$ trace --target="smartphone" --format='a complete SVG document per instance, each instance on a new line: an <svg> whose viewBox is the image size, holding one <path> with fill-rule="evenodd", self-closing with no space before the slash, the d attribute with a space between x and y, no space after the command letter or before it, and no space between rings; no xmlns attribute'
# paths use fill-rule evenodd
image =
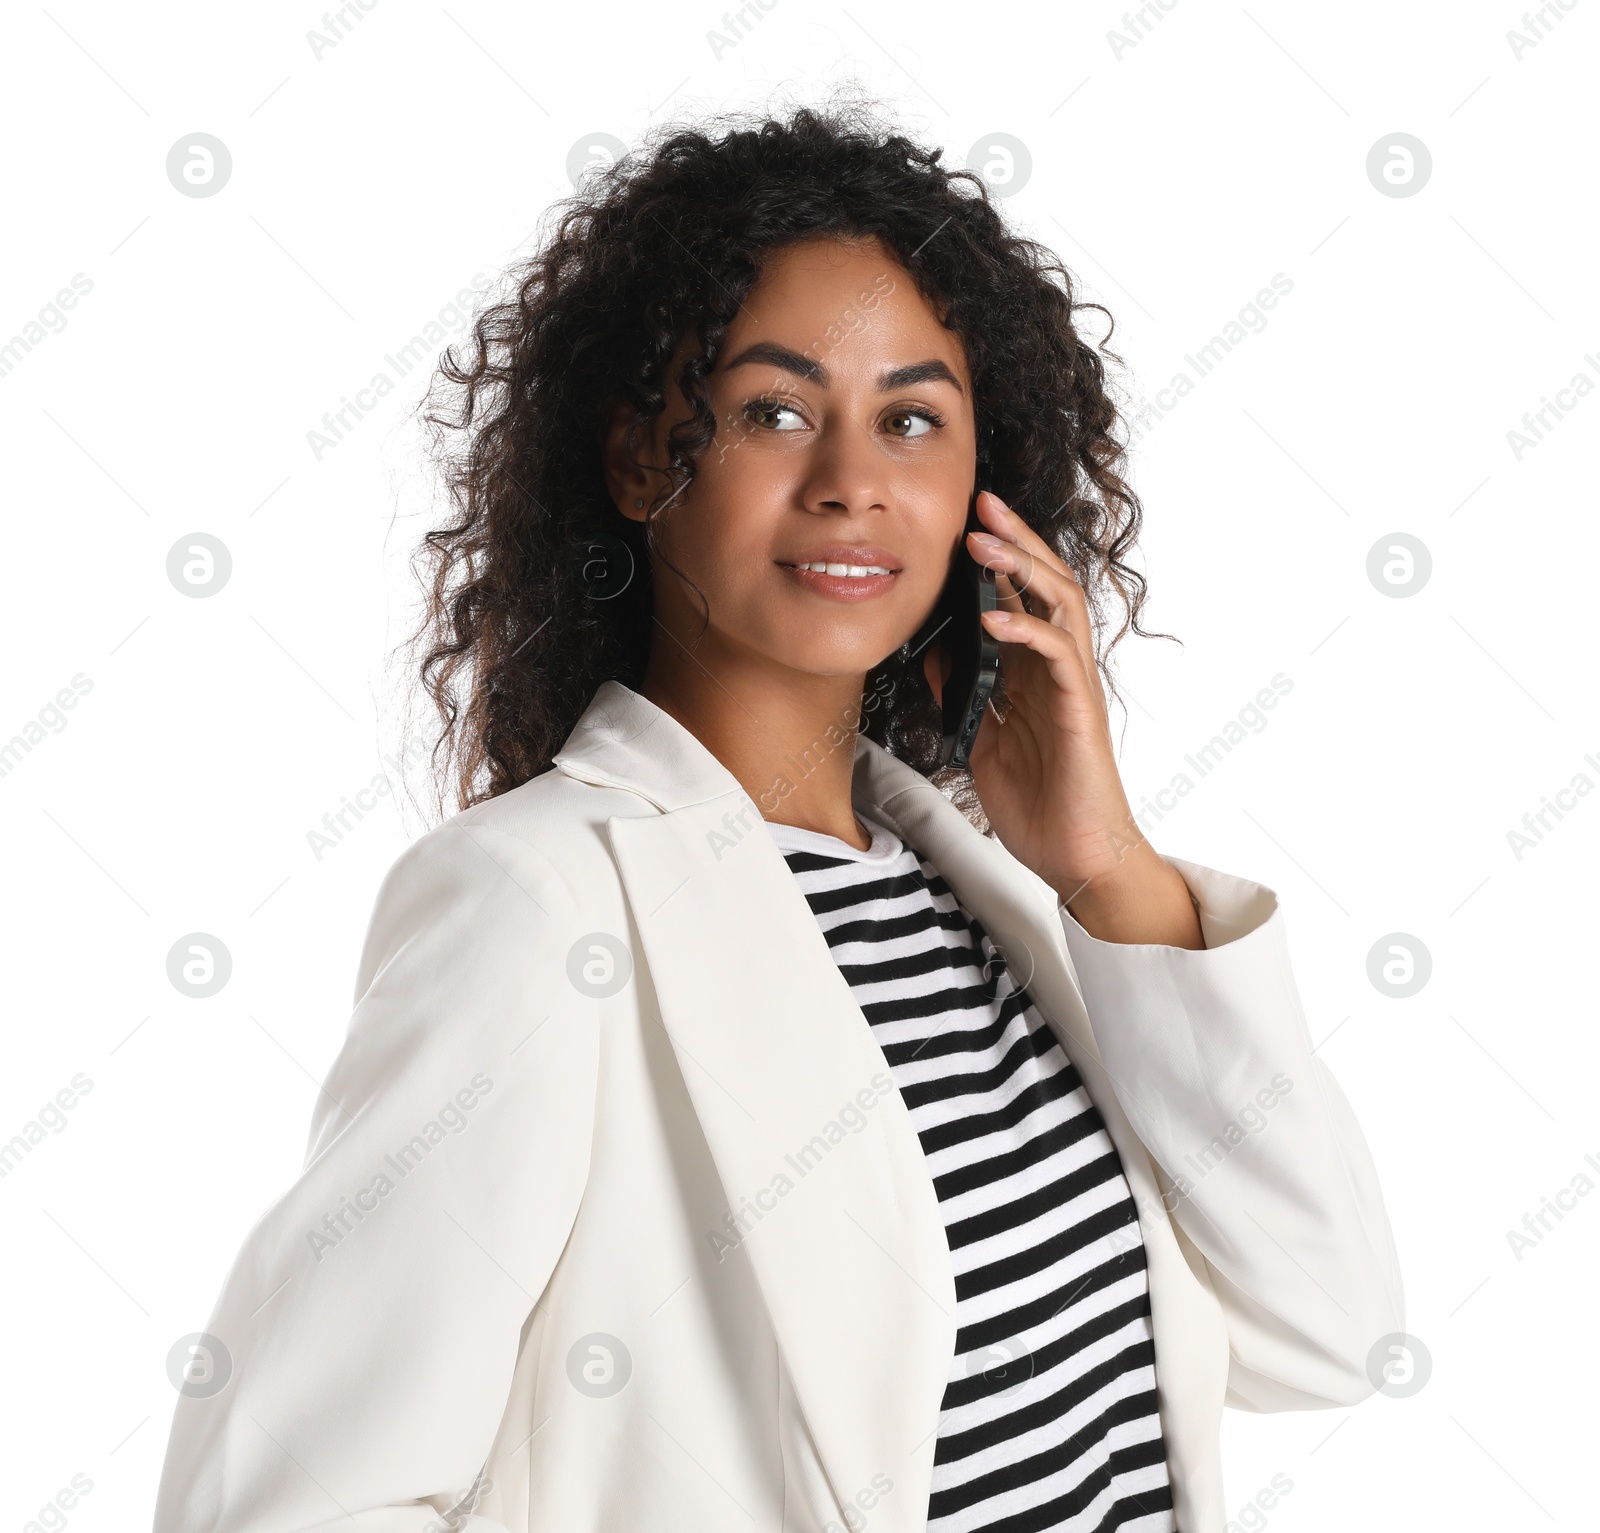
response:
<svg viewBox="0 0 1600 1533"><path fill-rule="evenodd" d="M980 566L970 555L964 536L954 555L951 571L939 603L924 628L921 643L939 643L954 664L942 692L942 720L941 767L965 768L999 675L1000 645L981 622L981 614L998 606L993 570ZM968 514L966 531L984 530L975 513L975 495Z"/></svg>

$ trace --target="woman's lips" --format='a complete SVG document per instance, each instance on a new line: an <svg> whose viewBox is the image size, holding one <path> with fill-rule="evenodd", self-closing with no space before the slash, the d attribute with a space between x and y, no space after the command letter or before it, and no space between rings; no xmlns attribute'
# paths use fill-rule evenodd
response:
<svg viewBox="0 0 1600 1533"><path fill-rule="evenodd" d="M902 561L885 547L866 543L856 544L840 541L803 550L790 559L776 561L791 579L808 590L833 600L858 601L881 595L892 587L902 568Z"/></svg>
<svg viewBox="0 0 1600 1533"><path fill-rule="evenodd" d="M779 566L792 579L806 589L834 600L849 601L865 600L882 594L891 588L898 577L898 571L852 575L843 572L850 567L860 569L866 566L828 563L826 570L783 564Z"/></svg>

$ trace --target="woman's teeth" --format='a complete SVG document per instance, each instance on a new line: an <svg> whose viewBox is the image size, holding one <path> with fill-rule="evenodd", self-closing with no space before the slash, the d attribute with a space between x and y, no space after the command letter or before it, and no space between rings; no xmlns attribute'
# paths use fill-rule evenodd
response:
<svg viewBox="0 0 1600 1533"><path fill-rule="evenodd" d="M879 566L860 566L837 563L810 562L797 564L794 568L836 576L843 576L859 578L893 573L888 568Z"/></svg>

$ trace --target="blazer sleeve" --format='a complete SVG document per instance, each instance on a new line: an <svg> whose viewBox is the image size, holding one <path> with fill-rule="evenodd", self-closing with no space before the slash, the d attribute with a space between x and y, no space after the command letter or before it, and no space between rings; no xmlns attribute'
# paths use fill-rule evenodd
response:
<svg viewBox="0 0 1600 1533"><path fill-rule="evenodd" d="M587 1176L598 1052L594 1007L565 978L574 917L560 878L530 844L474 821L470 810L425 835L398 858L382 883L368 929L346 1038L317 1097L304 1171L248 1233L197 1346L193 1380L180 1389L158 1495L153 1533L443 1533L505 1533L502 1523L474 1514L484 1462L505 1411L522 1330L565 1244Z"/></svg>
<svg viewBox="0 0 1600 1533"><path fill-rule="evenodd" d="M1402 1285L1393 1237L1370 1153L1346 1097L1313 1049L1290 963L1282 914L1272 889L1180 859L1166 859L1184 878L1199 910L1205 950L1099 941L1062 908L1061 921L1102 1059L1129 1120L1165 1176L1162 1195L1186 1256L1222 1305L1231 1342L1227 1404L1258 1412L1354 1404L1374 1391L1367 1362L1376 1341L1405 1329Z"/></svg>

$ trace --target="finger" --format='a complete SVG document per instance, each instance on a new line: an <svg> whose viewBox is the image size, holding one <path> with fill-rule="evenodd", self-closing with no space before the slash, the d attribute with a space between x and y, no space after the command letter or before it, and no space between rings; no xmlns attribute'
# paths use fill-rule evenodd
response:
<svg viewBox="0 0 1600 1533"><path fill-rule="evenodd" d="M1027 588L1025 578L1015 571L1034 562L1023 554L1020 563L1017 557L1022 551L990 534L974 531L967 535L968 554L983 568L993 572L997 603L1004 610L1026 613L1031 609L1022 597ZM1041 599L1036 599L1035 606L1039 605Z"/></svg>
<svg viewBox="0 0 1600 1533"><path fill-rule="evenodd" d="M984 491L978 498L979 515L986 527L969 535L969 548L982 564L1006 572L1014 585L1034 597L1048 609L1045 615L1053 618L1059 610L1061 620L1076 626L1080 642L1088 632L1087 603L1075 572L1027 523L992 492Z"/></svg>
<svg viewBox="0 0 1600 1533"><path fill-rule="evenodd" d="M983 491L977 497L976 510L984 529L1004 542L1015 545L1050 570L1074 582L1076 578L1072 570L1029 524L992 491Z"/></svg>
<svg viewBox="0 0 1600 1533"><path fill-rule="evenodd" d="M1084 592L1073 571L1025 521L992 492L985 491L978 496L978 514L992 535L1002 540L999 546L977 542L978 534L969 535L969 547L980 562L998 571L1006 574L1012 588L1025 590L1030 597L1036 597L1049 621L1070 630L1085 656L1094 656L1093 628ZM1103 711L1107 705L1096 667L1091 665L1092 684ZM1005 610L1015 610L1018 604L1001 602Z"/></svg>
<svg viewBox="0 0 1600 1533"><path fill-rule="evenodd" d="M1002 609L1014 612L1027 613L1028 609L1023 597L1021 587L1005 573L1004 569L986 560L985 567L995 569L995 586L997 603Z"/></svg>
<svg viewBox="0 0 1600 1533"><path fill-rule="evenodd" d="M1081 589L1072 574L1050 566L1026 549L987 532L974 531L968 534L968 551L982 567L995 572L998 590L1026 595L1029 601L1016 607L1065 625L1072 623L1076 607L1084 605Z"/></svg>
<svg viewBox="0 0 1600 1533"><path fill-rule="evenodd" d="M1032 562L1036 577L1032 587L1024 587L1019 576L1008 574L1004 568L1012 553L1025 553L1014 545L1006 544L982 550L982 563L995 570L996 605L1003 611L1031 616L1071 636L1082 653L1092 655L1091 628L1081 590L1075 582L1051 572L1047 574L1037 560ZM1109 717L1106 701L1097 670L1091 662L1089 667L1088 686L1102 715ZM1024 589L1030 601L1023 602Z"/></svg>
<svg viewBox="0 0 1600 1533"><path fill-rule="evenodd" d="M982 621L991 635L1003 645L1016 645L1037 655L1062 693L1076 703L1094 708L1103 717L1105 709L1100 701L1093 666L1070 631L1031 615L1000 610L983 613ZM1008 653L1002 649L1002 666Z"/></svg>

